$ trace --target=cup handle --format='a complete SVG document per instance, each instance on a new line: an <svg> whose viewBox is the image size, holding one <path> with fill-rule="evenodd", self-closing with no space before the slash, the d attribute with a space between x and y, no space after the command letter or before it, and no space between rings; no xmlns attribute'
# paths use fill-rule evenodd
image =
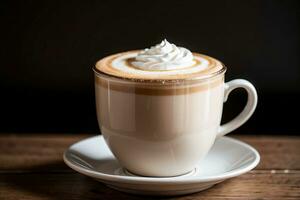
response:
<svg viewBox="0 0 300 200"><path fill-rule="evenodd" d="M247 99L247 103L243 110L240 114L230 121L220 126L217 135L217 137L223 136L239 127L247 121L253 113L256 107L257 103L257 93L255 88L249 81L242 79L236 79L225 83L224 94L224 102L226 102L231 91L235 89L240 87L245 89L247 92L248 97Z"/></svg>

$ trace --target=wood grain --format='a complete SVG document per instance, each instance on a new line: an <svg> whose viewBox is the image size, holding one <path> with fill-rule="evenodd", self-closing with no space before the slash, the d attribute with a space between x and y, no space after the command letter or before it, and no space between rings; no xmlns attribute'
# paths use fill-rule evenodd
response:
<svg viewBox="0 0 300 200"><path fill-rule="evenodd" d="M75 135L67 134L28 134L24 135L6 134L0 136L0 199L11 200L20 199L29 200L50 199L48 200L62 199L161 199L158 197L152 197L136 196L123 193L113 190L98 182L77 173L67 167L62 160L62 153L71 144L82 139L91 136L86 134ZM219 184L208 190L198 193L186 196L167 198L162 199L179 199L183 200L204 199L278 199L300 199L300 137L282 136L252 136L234 135L234 137L244 141L255 147L261 153L261 162L255 170L241 176L231 179Z"/></svg>
<svg viewBox="0 0 300 200"><path fill-rule="evenodd" d="M0 135L0 171L17 170L15 171L30 170L36 167L40 170L53 171L63 171L67 170L71 171L72 170L61 162L63 154L67 147L76 142L80 140L92 136L85 134L73 134L75 135L67 134L41 134L43 135L36 134L32 135L28 134L17 135L13 134L7 135ZM42 168L43 165L46 168ZM57 163L59 160L59 164Z"/></svg>
<svg viewBox="0 0 300 200"><path fill-rule="evenodd" d="M29 200L46 199L101 199L160 199L157 197L153 198L149 197L131 195L119 192L111 189L102 184L85 177L77 173L59 173L16 173L0 174L0 199L14 200L17 199ZM271 174L269 170L255 170L250 173L245 174L239 177L231 179L215 186L208 190L190 195L178 197L168 198L169 199L179 199L183 200L192 199L266 199L300 199L300 171L290 171L288 174L281 170Z"/></svg>
<svg viewBox="0 0 300 200"><path fill-rule="evenodd" d="M300 137L294 136L267 136L259 135L253 136L233 135L233 137L243 141L251 145L257 149L261 156L261 161L256 169L284 169L282 170L289 169L296 169L300 170Z"/></svg>
<svg viewBox="0 0 300 200"><path fill-rule="evenodd" d="M65 149L73 143L82 139L92 136L84 134L76 135L57 134L39 135L24 135L20 136L11 134L12 135L0 135L0 170L27 170L34 166L39 166L49 162L59 161L62 159L62 155ZM261 161L256 169L283 169L281 170L290 169L295 169L300 170L300 137L290 136L253 136L233 135L233 137L248 143L257 149L261 155ZM69 170L69 168L64 165L60 166L52 165L46 168L48 170Z"/></svg>

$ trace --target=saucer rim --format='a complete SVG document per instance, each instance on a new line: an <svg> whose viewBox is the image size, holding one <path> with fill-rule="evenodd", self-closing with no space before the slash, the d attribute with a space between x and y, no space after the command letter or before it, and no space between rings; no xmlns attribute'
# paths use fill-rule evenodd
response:
<svg viewBox="0 0 300 200"><path fill-rule="evenodd" d="M96 135L79 141L75 143L68 147L65 151L63 155L63 159L66 165L72 169L80 173L103 182L116 182L130 184L137 184L135 183L144 184L169 184L167 183L174 184L190 184L219 181L235 177L250 171L258 165L260 161L260 155L256 149L250 145L237 139L232 138L227 136L223 136L218 139L228 140L234 143L242 146L249 149L253 153L255 157L254 161L248 165L244 167L231 170L220 175L205 176L205 177L194 176L181 178L175 177L162 177L164 178L158 177L140 177L113 175L107 174L89 169L84 168L75 164L66 157L72 147L79 143L89 140L100 138L104 139L102 135Z"/></svg>

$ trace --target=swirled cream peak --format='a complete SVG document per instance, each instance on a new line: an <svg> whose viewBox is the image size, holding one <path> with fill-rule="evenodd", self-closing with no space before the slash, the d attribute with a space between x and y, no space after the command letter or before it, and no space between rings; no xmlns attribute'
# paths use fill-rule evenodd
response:
<svg viewBox="0 0 300 200"><path fill-rule="evenodd" d="M193 55L188 49L182 47L178 47L174 44L169 43L165 38L161 43L154 46L148 49L146 49L138 53L139 54L135 57L135 61L131 63L137 68L141 69L142 70L154 71L171 70L175 70L184 68L192 66L195 63Z"/></svg>

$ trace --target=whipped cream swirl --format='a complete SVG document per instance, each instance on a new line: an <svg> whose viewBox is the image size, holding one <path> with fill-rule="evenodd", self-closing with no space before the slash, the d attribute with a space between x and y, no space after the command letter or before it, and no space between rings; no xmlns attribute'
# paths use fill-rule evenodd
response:
<svg viewBox="0 0 300 200"><path fill-rule="evenodd" d="M192 66L195 62L194 61L193 55L188 49L181 47L177 47L176 45L169 43L166 39L161 42L161 43L154 46L149 49L146 49L141 52L135 57L135 61L131 63L136 67L142 70L158 71L163 70L175 70L184 68Z"/></svg>

